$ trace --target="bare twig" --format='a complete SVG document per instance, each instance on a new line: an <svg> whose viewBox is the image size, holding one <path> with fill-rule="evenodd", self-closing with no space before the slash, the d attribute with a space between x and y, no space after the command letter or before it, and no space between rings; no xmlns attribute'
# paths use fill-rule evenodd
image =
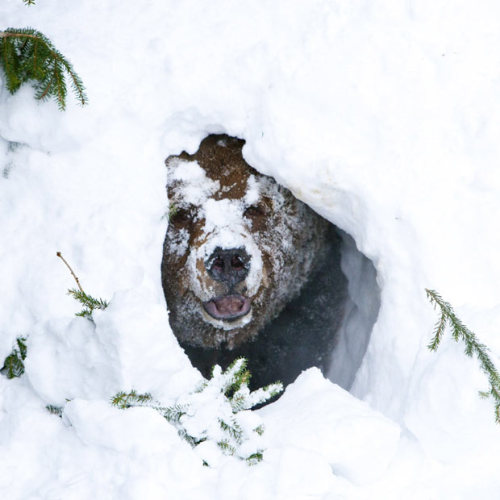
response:
<svg viewBox="0 0 500 500"><path fill-rule="evenodd" d="M61 253L61 252L58 251L56 254L64 263L67 267L74 278L76 282L78 287L82 293L85 293L82 287L78 278L74 272L71 267L68 263L64 258Z"/></svg>

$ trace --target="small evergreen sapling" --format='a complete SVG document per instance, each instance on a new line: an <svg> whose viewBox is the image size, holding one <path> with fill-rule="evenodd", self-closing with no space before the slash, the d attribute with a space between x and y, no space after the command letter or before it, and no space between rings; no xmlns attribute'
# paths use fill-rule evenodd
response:
<svg viewBox="0 0 500 500"><path fill-rule="evenodd" d="M67 92L66 79L67 74L76 99L81 105L85 105L88 101L83 83L71 64L54 46L50 40L42 33L31 28L9 28L0 32L0 66L4 71L7 88L12 95L20 88L23 83L31 82L35 89L35 98L41 100L54 97L61 111L65 109ZM28 0L24 2L30 4L35 3Z"/></svg>
<svg viewBox="0 0 500 500"><path fill-rule="evenodd" d="M180 436L193 447L215 444L223 455L235 456L251 465L260 462L264 456L260 441L264 429L259 417L249 410L257 405L265 403L281 392L283 388L281 383L276 383L252 392L248 388L250 374L246 367L246 359L238 358L224 372L217 364L213 369L212 378L204 381L200 387L193 392L177 400L174 405L165 406L154 400L150 394L137 394L134 390L129 393L120 392L111 400L114 406L123 409L135 406L145 406L150 407L161 413L165 419L175 426ZM211 459L207 456L204 461L208 466Z"/></svg>
<svg viewBox="0 0 500 500"><path fill-rule="evenodd" d="M451 328L452 336L457 343L460 339L465 345L465 354L471 358L474 354L479 361L481 370L487 375L490 387L488 391L480 391L480 396L485 398L492 397L495 405L495 421L500 424L500 375L488 354L489 349L484 344L480 343L475 334L465 326L462 322L456 315L450 304L443 300L439 293L433 290L426 289L427 296L434 307L438 307L440 311L440 316L435 326L434 336L428 346L429 349L433 351L437 350L447 325Z"/></svg>

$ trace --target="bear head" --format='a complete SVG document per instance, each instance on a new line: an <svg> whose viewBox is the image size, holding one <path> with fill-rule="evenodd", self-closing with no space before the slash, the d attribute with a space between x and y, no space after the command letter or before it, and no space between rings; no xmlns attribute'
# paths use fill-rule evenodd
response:
<svg viewBox="0 0 500 500"><path fill-rule="evenodd" d="M242 155L243 140L223 135L211 135L202 141L198 151L192 155L185 153L167 158L167 189L170 206L168 227L164 244L162 267L162 283L169 310L169 320L174 333L182 345L214 349L234 349L247 342L254 341L263 327L276 317L293 298L297 296L308 277L326 229L326 222L270 177L261 174L247 164Z"/></svg>

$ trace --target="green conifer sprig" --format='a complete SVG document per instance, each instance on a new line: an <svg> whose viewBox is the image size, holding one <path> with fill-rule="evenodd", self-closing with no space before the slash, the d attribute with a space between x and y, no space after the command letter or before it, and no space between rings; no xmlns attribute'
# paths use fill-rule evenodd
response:
<svg viewBox="0 0 500 500"><path fill-rule="evenodd" d="M229 443L229 441L224 439L217 442L217 444L221 450L222 450L225 455L234 455L236 452L236 448Z"/></svg>
<svg viewBox="0 0 500 500"><path fill-rule="evenodd" d="M100 310L104 310L108 307L109 303L101 298L97 299L89 295L82 290L74 289L68 289L68 294L72 296L76 300L82 304L84 308L80 312L76 313L76 316L91 318L93 313L96 309Z"/></svg>
<svg viewBox="0 0 500 500"><path fill-rule="evenodd" d="M168 221L170 222L175 216L178 212L179 211L179 207L174 203L170 203L169 207L168 216Z"/></svg>
<svg viewBox="0 0 500 500"><path fill-rule="evenodd" d="M490 387L488 391L480 391L480 396L485 398L492 397L495 405L495 421L500 424L500 374L488 354L489 349L484 344L480 343L475 334L465 326L457 316L449 303L443 300L439 293L433 290L425 289L428 298L435 308L438 307L440 311L440 316L435 326L434 332L434 336L428 346L430 350L435 351L438 347L440 343L444 332L448 325L451 330L452 336L456 342L461 340L465 345L465 354L470 357L476 356L479 361L481 370L487 375Z"/></svg>
<svg viewBox="0 0 500 500"><path fill-rule="evenodd" d="M9 28L0 32L0 64L5 74L7 88L11 94L15 93L23 83L32 82L35 89L35 98L40 100L54 98L61 110L65 110L67 90L65 74L68 77L76 99L81 105L85 105L88 101L83 83L71 64L54 46L50 40L42 33L31 28Z"/></svg>
<svg viewBox="0 0 500 500"><path fill-rule="evenodd" d="M177 426L180 422L182 416L186 414L187 408L185 405L175 404L168 407L157 406L156 409L162 413L166 420L173 424Z"/></svg>
<svg viewBox="0 0 500 500"><path fill-rule="evenodd" d="M241 427L234 418L229 419L229 423L221 418L218 419L221 429L231 437L231 440L238 444L242 444L243 440L244 433Z"/></svg>
<svg viewBox="0 0 500 500"><path fill-rule="evenodd" d="M26 338L24 337L18 337L16 340L16 345L9 356L5 359L3 367L0 371L8 378L11 379L16 377L20 377L25 371L24 365L24 361L26 358L27 353Z"/></svg>
<svg viewBox="0 0 500 500"><path fill-rule="evenodd" d="M250 455L246 458L246 461L250 466L255 465L263 460L263 451L258 450L257 452Z"/></svg>
<svg viewBox="0 0 500 500"><path fill-rule="evenodd" d="M111 400L112 405L117 407L121 409L125 409L134 406L144 406L151 402L152 402L152 396L148 393L143 394L139 394L135 391L133 389L130 393L120 392L115 395Z"/></svg>
<svg viewBox="0 0 500 500"><path fill-rule="evenodd" d="M219 376L223 381L222 390L225 396L230 400L232 408L234 413L248 409L267 402L283 391L283 385L279 382L274 383L251 392L248 385L252 374L247 369L247 360L244 358L238 358L223 373L221 369L217 364L212 371L212 380Z"/></svg>
<svg viewBox="0 0 500 500"><path fill-rule="evenodd" d="M240 358L234 361L224 372L217 364L212 371L212 377L204 382L192 393L184 397L171 406L165 406L154 400L149 393L139 394L135 391L118 393L112 398L111 403L122 410L134 406L146 406L154 409L164 416L164 418L175 426L180 437L185 440L193 447L209 440L215 441L223 454L236 456L252 466L263 459L263 449L254 449L250 453L240 452L240 446L253 435L262 436L264 429L263 425L259 425L254 428L244 429L239 420L239 413L247 410L272 398L282 390L282 384L277 383L261 389L251 392L248 387L250 374L246 367L246 359ZM197 413L201 408L206 406L207 401L219 401L220 413L216 416L215 425L210 421L206 421L206 429L200 429L198 425L191 427L190 422L197 418Z"/></svg>
<svg viewBox="0 0 500 500"><path fill-rule="evenodd" d="M48 412L59 417L62 417L63 408L59 406L49 404L45 407Z"/></svg>
<svg viewBox="0 0 500 500"><path fill-rule="evenodd" d="M35 0L23 0L24 3L29 6L31 5L35 5Z"/></svg>

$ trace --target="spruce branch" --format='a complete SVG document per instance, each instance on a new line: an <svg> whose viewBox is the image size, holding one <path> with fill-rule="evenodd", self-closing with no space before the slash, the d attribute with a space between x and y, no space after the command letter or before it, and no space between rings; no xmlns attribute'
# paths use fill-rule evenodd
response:
<svg viewBox="0 0 500 500"><path fill-rule="evenodd" d="M62 417L63 408L59 406L51 405L50 404L45 407L48 412L59 417Z"/></svg>
<svg viewBox="0 0 500 500"><path fill-rule="evenodd" d="M258 422L258 417L251 417L250 422L257 418L257 423L249 426L248 411L256 405L267 401L283 389L280 382L250 393L248 386L250 374L246 368L247 360L239 357L224 371L217 364L212 371L212 377L204 382L191 393L181 397L172 405L166 406L153 399L149 393L137 394L134 390L128 393L120 392L112 398L111 403L122 410L136 405L150 407L157 411L169 422L174 425L180 437L194 447L208 441L215 442L222 454L235 456L252 466L263 459L263 449L256 445L264 432L264 426ZM214 413L206 412L212 405ZM248 439L253 440L249 449Z"/></svg>
<svg viewBox="0 0 500 500"><path fill-rule="evenodd" d="M16 344L12 351L10 355L5 359L4 364L0 372L4 374L7 378L11 379L17 377L19 377L25 372L24 361L27 355L26 337L18 337L16 340Z"/></svg>
<svg viewBox="0 0 500 500"><path fill-rule="evenodd" d="M258 450L257 452L252 454L248 457L246 459L247 464L251 466L255 465L262 461L263 459L263 450Z"/></svg>
<svg viewBox="0 0 500 500"><path fill-rule="evenodd" d="M260 425L254 429L254 433L255 431L258 435L262 436L264 432L264 428L263 425Z"/></svg>
<svg viewBox="0 0 500 500"><path fill-rule="evenodd" d="M187 411L186 405L175 404L168 407L156 406L155 409L163 414L164 418L171 423L176 425L180 424L181 417L185 415Z"/></svg>
<svg viewBox="0 0 500 500"><path fill-rule="evenodd" d="M41 100L52 97L57 101L60 111L65 109L67 92L65 75L68 75L75 97L81 105L85 105L88 101L83 83L71 64L55 47L49 39L42 33L31 28L9 28L0 32L0 65L4 71L6 78L6 84L10 93L14 94L24 82L31 81L35 89L35 98ZM32 5L34 1L24 0L28 5Z"/></svg>
<svg viewBox="0 0 500 500"><path fill-rule="evenodd" d="M24 3L28 6L35 5L35 0L23 0Z"/></svg>
<svg viewBox="0 0 500 500"><path fill-rule="evenodd" d="M223 439L223 440L217 442L217 444L221 450L222 450L225 455L233 455L237 452L236 451L235 447L230 444L228 440Z"/></svg>
<svg viewBox="0 0 500 500"><path fill-rule="evenodd" d="M479 392L480 397L485 398L492 397L495 407L495 421L500 424L500 374L488 354L489 349L477 339L476 335L472 331L468 329L456 315L453 309L449 303L443 300L439 293L433 290L425 289L428 298L435 309L438 308L440 312L440 317L436 323L434 331L434 336L428 345L428 348L433 351L437 349L440 343L444 332L447 326L451 329L452 338L457 342L462 341L465 345L465 354L470 357L477 356L481 370L487 375L489 384L489 390Z"/></svg>
<svg viewBox="0 0 500 500"><path fill-rule="evenodd" d="M84 307L84 309L76 314L76 316L85 317L89 318L92 316L94 309L102 310L106 309L109 303L101 298L97 299L79 290L75 289L69 289L67 293L74 297L73 298L81 303Z"/></svg>
<svg viewBox="0 0 500 500"><path fill-rule="evenodd" d="M230 419L230 423L229 423L221 418L218 418L219 424L222 430L230 436L232 440L239 445L241 445L243 441L243 437L244 435L243 431L241 427L234 418Z"/></svg>
<svg viewBox="0 0 500 500"><path fill-rule="evenodd" d="M138 394L133 389L130 393L120 392L115 395L111 400L112 405L117 407L121 409L129 408L133 406L144 406L152 401L152 396L148 393L142 394Z"/></svg>

